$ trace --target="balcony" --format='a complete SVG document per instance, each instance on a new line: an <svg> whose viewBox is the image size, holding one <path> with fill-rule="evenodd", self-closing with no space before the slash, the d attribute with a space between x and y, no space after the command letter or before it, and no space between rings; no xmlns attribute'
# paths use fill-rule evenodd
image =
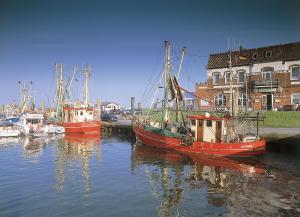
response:
<svg viewBox="0 0 300 217"><path fill-rule="evenodd" d="M271 87L274 87L275 88L279 86L279 80L276 78L271 79L273 80L268 79L260 80L256 80L252 82L253 88Z"/></svg>

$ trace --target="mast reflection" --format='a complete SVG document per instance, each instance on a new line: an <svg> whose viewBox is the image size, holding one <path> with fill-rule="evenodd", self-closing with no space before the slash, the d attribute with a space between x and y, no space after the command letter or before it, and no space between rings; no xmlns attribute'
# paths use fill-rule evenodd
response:
<svg viewBox="0 0 300 217"><path fill-rule="evenodd" d="M264 165L256 160L235 159L223 157L201 156L185 156L179 153L173 151L154 148L137 143L133 145L132 170L139 166L143 166L151 188L151 193L159 203L157 206L159 216L182 216L180 205L187 201L184 198L184 191L190 189L207 189L207 203L216 207L225 206L228 201L229 184L233 174L239 173L243 176L253 176L267 173Z"/></svg>
<svg viewBox="0 0 300 217"><path fill-rule="evenodd" d="M63 190L65 181L66 178L70 178L74 177L73 170L74 172L74 168L78 166L78 163L81 167L85 193L90 190L90 174L89 176L90 159L95 155L97 160L100 160L101 158L100 134L67 134L63 140L57 144L56 174L56 184L55 188L59 191Z"/></svg>

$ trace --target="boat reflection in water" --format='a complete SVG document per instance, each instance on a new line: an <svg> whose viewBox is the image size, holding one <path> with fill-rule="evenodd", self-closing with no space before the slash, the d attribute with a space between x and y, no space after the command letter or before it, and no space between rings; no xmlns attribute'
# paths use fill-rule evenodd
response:
<svg viewBox="0 0 300 217"><path fill-rule="evenodd" d="M247 180L254 176L264 175L266 170L263 164L254 159L250 160L242 159L233 159L224 157L202 156L185 156L177 152L168 150L168 151L147 146L136 143L133 148L132 167L133 171L139 166L143 166L151 188L151 192L158 203L158 212L159 216L178 216L185 215L180 208L186 206L187 200L184 196L184 191L194 190L207 191L205 197L208 201L204 202L215 207L226 207L229 200L229 196L233 190L233 179L245 179L247 185Z"/></svg>
<svg viewBox="0 0 300 217"><path fill-rule="evenodd" d="M48 144L53 144L57 142L55 141L59 141L63 139L64 135L63 134L60 134L56 135L41 137L21 137L19 138L19 142L23 147L23 157L33 163L38 163L42 155L44 150Z"/></svg>
<svg viewBox="0 0 300 217"><path fill-rule="evenodd" d="M84 189L86 192L90 190L90 177L89 172L90 162L91 158L95 155L98 161L101 157L100 134L67 134L64 139L57 143L57 148L56 171L56 190L60 191L64 188L64 184L67 178L78 176L72 173L76 172L76 168L81 167L81 171L83 179Z"/></svg>

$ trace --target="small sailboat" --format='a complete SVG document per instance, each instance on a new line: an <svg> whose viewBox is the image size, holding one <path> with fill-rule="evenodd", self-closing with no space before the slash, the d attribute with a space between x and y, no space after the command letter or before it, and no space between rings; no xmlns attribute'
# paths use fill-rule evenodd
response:
<svg viewBox="0 0 300 217"><path fill-rule="evenodd" d="M169 118L170 110L169 102L176 102L176 120L178 120L178 112L183 110L178 108L183 104L184 99L182 91L183 88L180 87L176 77L172 75L171 69L172 69L170 57L170 43L165 41L165 52L164 81L164 97L163 101L161 121L157 123L146 118L139 119L137 118L133 123L133 128L137 140L144 144L161 148L170 149L191 155L200 154L206 154L220 156L228 156L243 157L260 155L265 153L266 149L266 143L256 134L240 134L236 129L236 118L231 116L225 117L219 117L208 114L202 115L188 115L186 118L181 111L182 124L178 122L172 123Z"/></svg>

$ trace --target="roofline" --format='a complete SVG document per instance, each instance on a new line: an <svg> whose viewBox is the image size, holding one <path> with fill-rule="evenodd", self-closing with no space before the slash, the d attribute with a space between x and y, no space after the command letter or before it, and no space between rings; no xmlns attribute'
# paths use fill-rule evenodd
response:
<svg viewBox="0 0 300 217"><path fill-rule="evenodd" d="M246 49L242 49L242 51L254 51L258 49L269 48L271 48L281 46L291 45L295 44L299 44L300 42L300 41L295 41L297 42L292 42L283 44L279 44L267 46L252 48ZM229 49L227 52L211 53L210 55L214 56L215 55L223 55L229 52ZM231 51L231 53L240 52L240 50L233 50L235 51Z"/></svg>

